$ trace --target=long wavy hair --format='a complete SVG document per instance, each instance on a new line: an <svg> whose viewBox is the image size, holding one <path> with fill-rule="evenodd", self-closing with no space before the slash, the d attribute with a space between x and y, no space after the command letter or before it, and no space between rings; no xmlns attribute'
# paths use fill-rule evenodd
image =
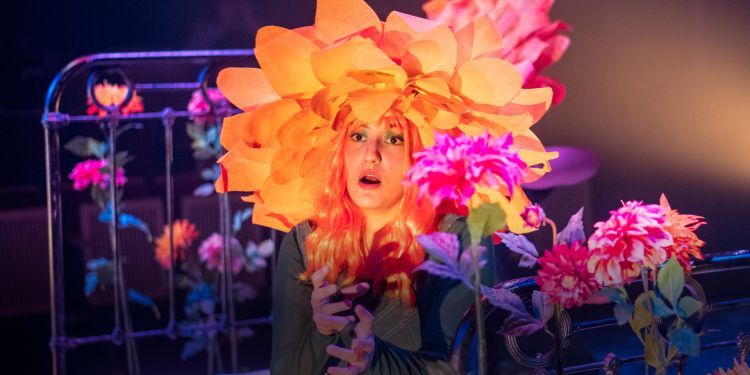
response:
<svg viewBox="0 0 750 375"><path fill-rule="evenodd" d="M338 114L335 122L336 130L340 133L332 151L332 166L323 192L315 203L316 213L311 219L313 230L306 240L307 269L299 277L305 281L316 270L328 264L330 271L327 277L329 282L350 285L361 280L372 280L374 295L379 296L384 293L391 298L401 298L409 307L414 306L415 301L411 275L414 268L424 261L425 252L416 240L418 235L435 231L437 220L435 209L426 199L419 199L417 186L406 185L400 204L399 214L395 221L375 233L370 248L366 242L365 218L359 207L354 203L347 190L343 145L347 138L350 128L360 125L361 121L354 119L348 110ZM405 153L409 165L413 164L413 153L422 150L423 146L415 126L399 114L388 113L382 119L389 127L401 129L404 135Z"/></svg>

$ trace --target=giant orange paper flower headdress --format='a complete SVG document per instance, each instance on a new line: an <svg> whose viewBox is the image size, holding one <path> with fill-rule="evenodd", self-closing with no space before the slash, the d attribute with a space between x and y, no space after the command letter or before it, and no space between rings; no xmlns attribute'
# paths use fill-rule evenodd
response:
<svg viewBox="0 0 750 375"><path fill-rule="evenodd" d="M527 166L525 182L536 180L550 170L548 161L557 155L548 152L530 129L549 108L552 94L550 88L522 89L522 78L512 64L500 58L501 38L488 18L482 18L454 31L437 22L393 11L383 23L363 0L318 0L314 25L290 30L274 26L263 27L257 34L255 52L260 68L228 68L221 71L217 80L218 86L227 99L245 112L224 120L220 143L229 151L220 161L222 174L215 184L217 192L244 191L254 193L242 199L254 203L253 223L286 231L312 215L314 198L322 193L321 178L330 162L330 152L338 131L334 121L341 112L364 122L376 122L387 112L398 112L415 125L425 147L433 145L435 131L475 135L487 132L495 137L512 131L514 142ZM519 214L524 203L518 202Z"/></svg>

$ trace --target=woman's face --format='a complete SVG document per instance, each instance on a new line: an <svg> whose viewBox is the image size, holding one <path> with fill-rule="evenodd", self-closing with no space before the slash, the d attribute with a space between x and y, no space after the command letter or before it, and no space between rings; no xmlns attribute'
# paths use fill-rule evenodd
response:
<svg viewBox="0 0 750 375"><path fill-rule="evenodd" d="M389 126L384 120L376 124L363 124L350 127L348 136L344 143L344 153L347 190L354 203L366 214L388 214L397 210L404 192L402 181L409 167L403 133L401 129Z"/></svg>

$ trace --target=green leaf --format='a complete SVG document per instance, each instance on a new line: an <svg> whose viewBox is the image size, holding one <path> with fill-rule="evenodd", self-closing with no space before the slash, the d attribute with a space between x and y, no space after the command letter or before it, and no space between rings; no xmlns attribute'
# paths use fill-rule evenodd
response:
<svg viewBox="0 0 750 375"><path fill-rule="evenodd" d="M659 271L657 277L657 286L659 290L668 300L672 306L676 306L684 287L685 279L684 271L674 256L670 260L665 263L663 267Z"/></svg>
<svg viewBox="0 0 750 375"><path fill-rule="evenodd" d="M505 213L498 204L488 203L484 203L478 207L470 210L467 220L467 223L471 238L471 243L475 245L479 245L483 238L492 234L496 231L502 229L505 225Z"/></svg>
<svg viewBox="0 0 750 375"><path fill-rule="evenodd" d="M129 155L127 151L120 151L122 152L118 152L115 156L116 161L115 161L118 168L123 168L126 164L134 159L134 157Z"/></svg>
<svg viewBox="0 0 750 375"><path fill-rule="evenodd" d="M629 321L632 317L634 313L634 307L632 304L625 302L620 302L615 305L614 310L614 314L616 318L619 325L623 325Z"/></svg>
<svg viewBox="0 0 750 375"><path fill-rule="evenodd" d="M690 296L686 296L681 298L679 302L676 310L678 315L683 318L687 318L691 316L701 309L703 303Z"/></svg>
<svg viewBox="0 0 750 375"><path fill-rule="evenodd" d="M699 336L690 328L686 327L682 327L672 331L669 336L670 338L670 344L675 347L681 352L693 357L697 357L700 353L700 341Z"/></svg>
<svg viewBox="0 0 750 375"><path fill-rule="evenodd" d="M627 301L627 292L621 287L605 287L594 293L596 294L594 295L606 297L610 302L618 303L622 303Z"/></svg>
<svg viewBox="0 0 750 375"><path fill-rule="evenodd" d="M647 333L645 340L645 357L647 364L653 367L658 368L664 368L665 353L664 345L660 337L652 333Z"/></svg>
<svg viewBox="0 0 750 375"><path fill-rule="evenodd" d="M675 313L662 299L657 296L652 292L651 297L653 304L654 309L654 313L656 316L664 318L674 315Z"/></svg>
<svg viewBox="0 0 750 375"><path fill-rule="evenodd" d="M104 149L102 142L90 137L77 136L75 137L65 144L64 148L74 154L81 157L86 157L95 156L99 158L103 157L102 149L103 151Z"/></svg>
<svg viewBox="0 0 750 375"><path fill-rule="evenodd" d="M642 292L637 298L634 304L635 311L632 319L630 322L632 328L637 332L646 327L650 325L653 317L646 303L648 303L648 294Z"/></svg>

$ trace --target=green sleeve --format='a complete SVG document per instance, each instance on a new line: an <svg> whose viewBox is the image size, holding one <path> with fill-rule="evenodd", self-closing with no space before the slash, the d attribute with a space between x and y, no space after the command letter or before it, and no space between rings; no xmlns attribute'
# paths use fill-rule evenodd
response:
<svg viewBox="0 0 750 375"><path fill-rule="evenodd" d="M321 374L330 366L335 365L338 361L330 357L325 351L326 346L338 342L338 336L325 336L319 333L313 324L310 300L312 286L301 282L298 277L305 269L304 261L297 240L296 230L292 230L285 236L280 248L274 279L273 305L271 374L285 375L290 374Z"/></svg>
<svg viewBox="0 0 750 375"><path fill-rule="evenodd" d="M384 340L376 338L374 360L367 374L451 374L456 372L450 366L451 345L456 330L461 320L474 299L473 292L460 281L430 275L426 275L426 280L417 288L417 306L420 315L422 343L420 349L416 351L405 350ZM484 285L494 285L495 280L494 265L494 249L492 241L489 237L481 244L487 248L486 255L487 264L481 272L481 279ZM466 249L470 243L470 237L464 220L459 220L448 231L458 234L462 245L462 249Z"/></svg>

